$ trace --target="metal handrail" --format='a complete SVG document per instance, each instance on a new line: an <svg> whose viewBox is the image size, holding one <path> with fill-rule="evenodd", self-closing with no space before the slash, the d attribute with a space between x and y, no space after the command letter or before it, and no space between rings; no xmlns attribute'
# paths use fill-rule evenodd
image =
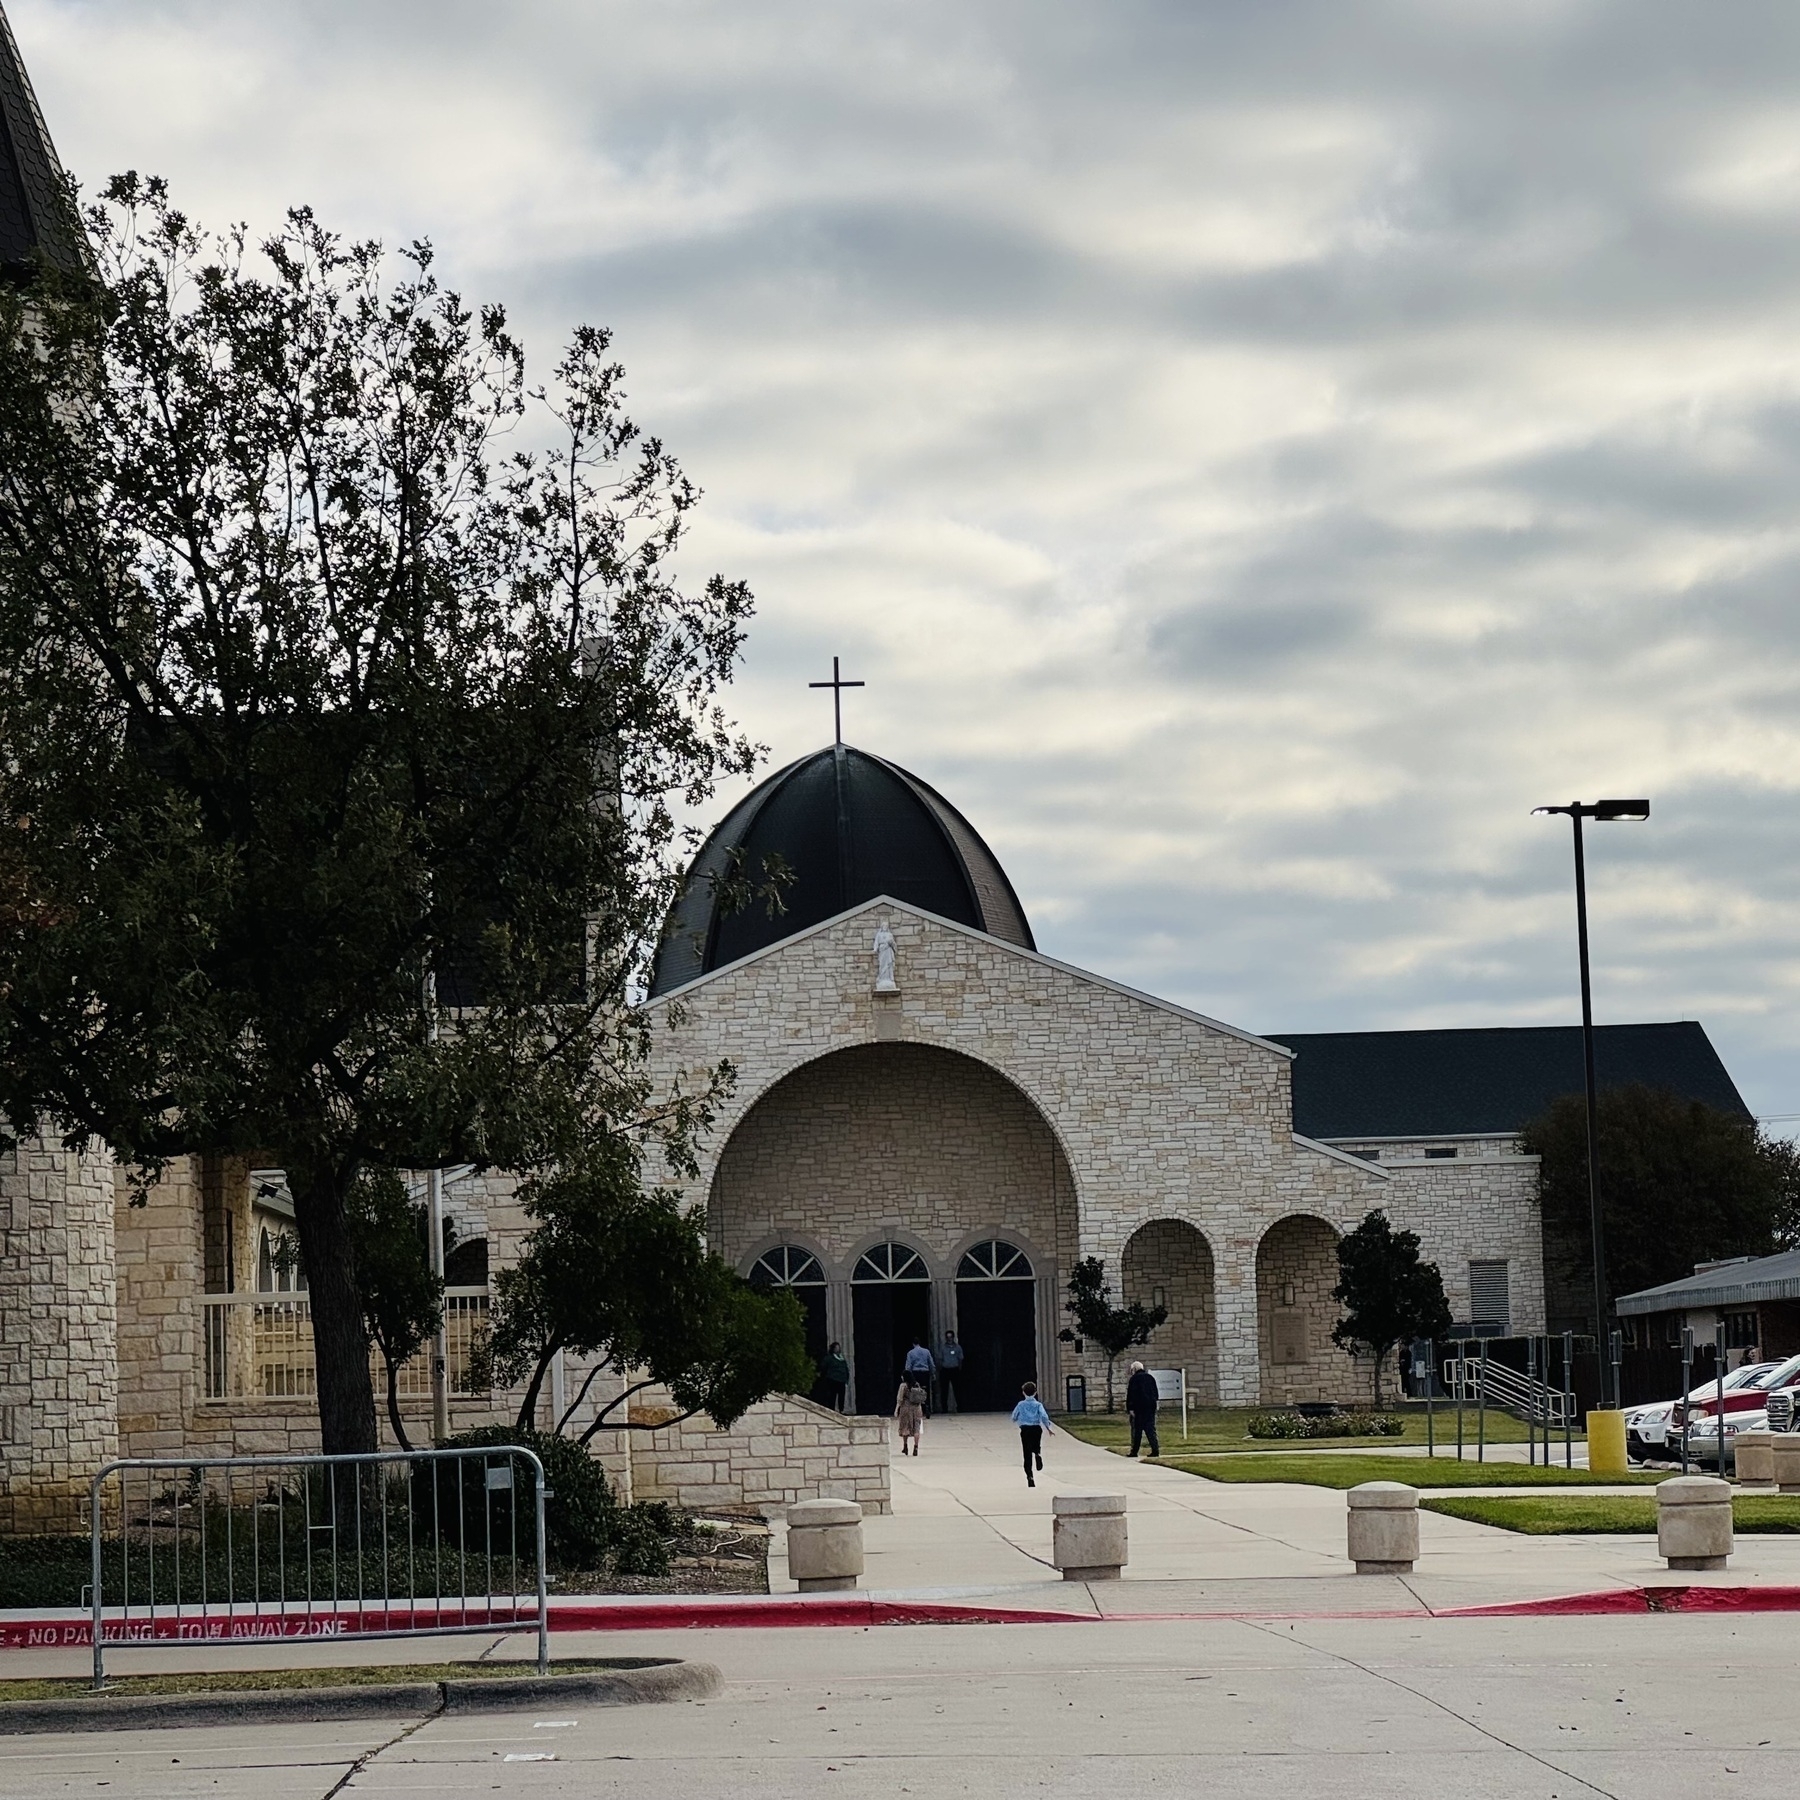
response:
<svg viewBox="0 0 1800 1800"><path fill-rule="evenodd" d="M1442 1364L1444 1382L1453 1398L1496 1401L1503 1408L1524 1413L1532 1422L1558 1427L1572 1416L1572 1396L1496 1361L1465 1357L1448 1359Z"/></svg>
<svg viewBox="0 0 1800 1800"><path fill-rule="evenodd" d="M324 1455L119 1459L101 1466L90 1482L92 1633L95 1687L103 1686L106 1646L148 1647L209 1637L332 1636L351 1640L537 1630L539 1673L548 1670L548 1593L544 1504L549 1496L542 1460L524 1446L498 1444L469 1448ZM516 1464L530 1470L533 1487L535 1590L529 1597L520 1585ZM131 1476L144 1476L143 1554L149 1594L142 1618L133 1617ZM116 1476L121 1595L108 1618L104 1546L108 1481ZM170 1510L162 1556L172 1558L173 1601L158 1618L159 1504ZM481 1476L480 1551L469 1551L468 1481L470 1470ZM431 1518L418 1518L416 1466L431 1466ZM397 1467L406 1470L403 1544L388 1475ZM514 1495L507 1512L508 1543L495 1546L494 1494ZM440 1464L455 1464L454 1520L445 1518ZM198 1582L198 1609L183 1597L183 1538L189 1539L190 1586ZM446 1595L443 1578L446 1545L455 1549L457 1590ZM433 1579L429 1596L416 1593L421 1554L428 1550ZM223 1530L224 1593L208 1592ZM469 1592L472 1562L486 1574L479 1593ZM371 1487L379 1500L373 1518L365 1517L364 1492ZM247 1483L248 1519L241 1519L240 1477ZM344 1564L355 1569L355 1592L345 1592ZM239 1569L248 1563L249 1595L239 1591ZM512 1579L497 1589L494 1574L503 1565ZM370 1595L371 1556L381 1572ZM208 1520L218 1518L209 1554ZM319 1595L328 1567L330 1592Z"/></svg>

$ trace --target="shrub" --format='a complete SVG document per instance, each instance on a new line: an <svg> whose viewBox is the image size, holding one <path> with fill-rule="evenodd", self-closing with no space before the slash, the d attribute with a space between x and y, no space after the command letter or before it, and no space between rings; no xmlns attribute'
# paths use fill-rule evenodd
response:
<svg viewBox="0 0 1800 1800"><path fill-rule="evenodd" d="M1307 1417L1295 1412L1253 1413L1248 1424L1248 1434L1252 1439L1271 1440L1316 1439L1402 1435L1405 1421L1393 1415L1364 1413L1340 1413L1328 1416Z"/></svg>
<svg viewBox="0 0 1800 1800"><path fill-rule="evenodd" d="M546 1526L548 1559L559 1568L597 1570L609 1566L619 1575L660 1576L670 1572L669 1541L683 1530L673 1509L661 1501L621 1507L607 1482L601 1465L581 1444L560 1436L494 1425L448 1439L441 1447L455 1449L514 1445L533 1451L544 1465L547 1489Z"/></svg>

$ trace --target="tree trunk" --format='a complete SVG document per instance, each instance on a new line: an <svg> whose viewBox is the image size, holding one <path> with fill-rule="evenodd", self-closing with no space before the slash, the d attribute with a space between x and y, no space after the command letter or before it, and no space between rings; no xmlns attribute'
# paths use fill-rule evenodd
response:
<svg viewBox="0 0 1800 1800"><path fill-rule="evenodd" d="M372 1453L377 1448L375 1402L370 1370L370 1343L363 1316L346 1216L344 1183L334 1171L289 1167L287 1173L295 1202L296 1222L306 1274L314 1340L317 1394L322 1450L328 1454Z"/></svg>
<svg viewBox="0 0 1800 1800"><path fill-rule="evenodd" d="M410 1453L413 1449L403 1424L399 1405L398 1388L398 1364L384 1353L387 1410L391 1428L399 1448Z"/></svg>

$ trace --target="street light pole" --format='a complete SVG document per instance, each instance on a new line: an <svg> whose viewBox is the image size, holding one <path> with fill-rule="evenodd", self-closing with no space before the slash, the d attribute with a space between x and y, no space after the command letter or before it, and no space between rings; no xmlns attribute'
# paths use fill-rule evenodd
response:
<svg viewBox="0 0 1800 1800"><path fill-rule="evenodd" d="M1609 1379L1605 1349L1609 1300L1605 1261L1604 1230L1598 1162L1597 1090L1585 881L1583 819L1590 818L1603 822L1647 820L1650 801L1640 800L1611 800L1536 808L1536 813L1568 815L1572 822L1578 934L1578 951L1582 1020L1588 1173L1596 1334L1603 1388L1611 1386L1610 1402L1615 1411L1621 1402L1616 1368Z"/></svg>
<svg viewBox="0 0 1800 1800"><path fill-rule="evenodd" d="M1604 1341L1609 1297L1605 1263L1604 1229L1598 1163L1597 1083L1593 1028L1582 815L1579 807L1570 807L1573 834L1585 1088L1587 1156L1593 1269L1593 1281L1597 1343ZM1620 1398L1615 1391L1609 1397L1615 1409Z"/></svg>

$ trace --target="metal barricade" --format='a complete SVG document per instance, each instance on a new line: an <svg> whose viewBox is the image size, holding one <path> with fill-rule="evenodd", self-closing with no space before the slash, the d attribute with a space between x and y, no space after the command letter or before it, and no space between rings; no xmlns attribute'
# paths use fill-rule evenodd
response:
<svg viewBox="0 0 1800 1800"><path fill-rule="evenodd" d="M126 1459L106 1464L91 1480L94 1685L103 1685L106 1648L297 1638L371 1639L537 1630L539 1673L548 1667L548 1603L545 1542L546 1479L540 1458L523 1446L497 1445L472 1448L330 1456Z"/></svg>

